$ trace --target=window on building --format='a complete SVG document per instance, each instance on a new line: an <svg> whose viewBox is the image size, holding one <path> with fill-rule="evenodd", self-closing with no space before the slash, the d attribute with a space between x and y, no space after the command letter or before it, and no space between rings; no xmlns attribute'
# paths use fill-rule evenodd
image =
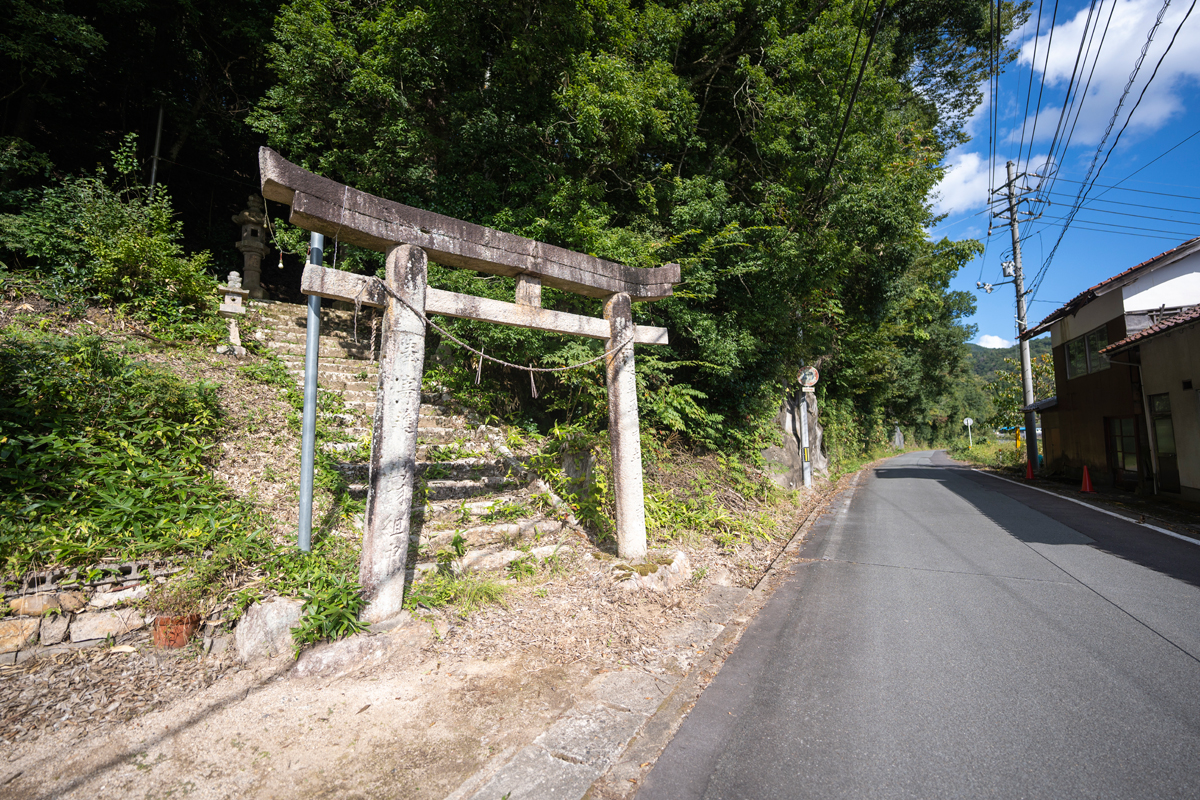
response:
<svg viewBox="0 0 1200 800"><path fill-rule="evenodd" d="M1111 366L1108 358L1099 352L1108 345L1106 326L1102 326L1079 337L1066 342L1067 378L1073 378L1107 369Z"/></svg>
<svg viewBox="0 0 1200 800"><path fill-rule="evenodd" d="M1109 420L1113 460L1113 467L1132 473L1136 473L1137 467L1137 451L1135 419L1131 417L1125 418L1114 418Z"/></svg>
<svg viewBox="0 0 1200 800"><path fill-rule="evenodd" d="M1102 326L1086 335L1088 364L1090 373L1106 369L1110 366L1109 359L1099 351L1108 345L1106 326Z"/></svg>
<svg viewBox="0 0 1200 800"><path fill-rule="evenodd" d="M1159 472L1159 485L1163 491L1180 492L1180 480L1169 393L1148 396Z"/></svg>
<svg viewBox="0 0 1200 800"><path fill-rule="evenodd" d="M1082 337L1067 342L1066 351L1067 372L1068 378L1074 378L1088 373L1086 346Z"/></svg>

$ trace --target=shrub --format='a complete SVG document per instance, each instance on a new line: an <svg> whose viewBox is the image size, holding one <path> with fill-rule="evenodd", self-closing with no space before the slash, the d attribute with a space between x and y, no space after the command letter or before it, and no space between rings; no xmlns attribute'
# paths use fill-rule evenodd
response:
<svg viewBox="0 0 1200 800"><path fill-rule="evenodd" d="M53 300L77 303L93 300L113 305L134 318L162 328L205 322L193 335L207 328L210 336L220 336L221 327L213 312L217 301L214 278L208 273L209 255L206 251L186 258L180 243L180 224L174 220L169 195L159 186L153 194L135 182L134 135L130 135L114 155L116 176L111 180L103 167L91 175L70 177L48 188L20 214L0 215L0 238L5 249L17 255L16 265L34 271L44 279L46 291Z"/></svg>

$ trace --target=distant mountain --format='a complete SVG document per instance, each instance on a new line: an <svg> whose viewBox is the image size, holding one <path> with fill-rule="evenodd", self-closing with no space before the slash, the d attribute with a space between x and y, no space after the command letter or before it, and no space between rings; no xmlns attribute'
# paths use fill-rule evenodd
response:
<svg viewBox="0 0 1200 800"><path fill-rule="evenodd" d="M1014 345L1008 348L998 349L987 348L969 342L968 347L972 357L974 372L986 382L991 380L995 372L1005 367L1003 359L1008 357L1019 361L1019 345ZM1051 351L1051 341L1049 336L1044 336L1030 341L1030 351L1032 359Z"/></svg>

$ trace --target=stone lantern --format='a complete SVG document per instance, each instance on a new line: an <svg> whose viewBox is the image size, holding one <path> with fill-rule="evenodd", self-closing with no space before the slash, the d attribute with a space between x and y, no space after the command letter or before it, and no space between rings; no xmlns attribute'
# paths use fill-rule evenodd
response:
<svg viewBox="0 0 1200 800"><path fill-rule="evenodd" d="M235 245L244 257L244 284L249 296L255 299L263 299L265 294L260 281L262 260L268 250L265 233L265 213L263 199L258 195L251 195L248 199L248 207L232 218L233 222L241 226L241 239Z"/></svg>
<svg viewBox="0 0 1200 800"><path fill-rule="evenodd" d="M219 315L227 319L229 328L229 345L222 345L217 348L217 353L241 356L246 355L246 350L241 344L240 333L237 318L245 313L245 307L244 300L250 292L242 288L241 277L237 271L229 272L227 286L218 286L218 293L223 296L223 301L218 311Z"/></svg>

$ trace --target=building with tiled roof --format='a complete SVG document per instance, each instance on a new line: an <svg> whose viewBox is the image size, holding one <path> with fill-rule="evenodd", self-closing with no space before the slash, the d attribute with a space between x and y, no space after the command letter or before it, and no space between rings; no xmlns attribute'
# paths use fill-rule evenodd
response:
<svg viewBox="0 0 1200 800"><path fill-rule="evenodd" d="M1191 388L1193 375L1200 382L1200 341L1192 332L1200 317L1200 240L1199 236L1122 271L1078 294L1023 335L1026 339L1050 332L1054 363L1056 398L1038 404L1042 422L1044 458L1047 471L1079 478L1086 465L1094 484L1200 500L1200 399ZM1196 451L1196 470L1181 449Z"/></svg>

